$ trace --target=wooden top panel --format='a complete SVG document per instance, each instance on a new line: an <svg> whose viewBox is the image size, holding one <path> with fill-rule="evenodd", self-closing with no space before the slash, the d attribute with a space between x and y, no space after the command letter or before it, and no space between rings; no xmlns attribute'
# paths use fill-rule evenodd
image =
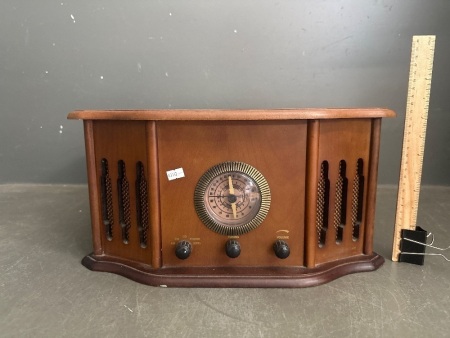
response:
<svg viewBox="0 0 450 338"><path fill-rule="evenodd" d="M303 109L283 109L261 110L218 110L214 109L194 110L108 110L83 110L71 112L68 116L68 119L97 120L291 120L314 119L366 118L395 117L395 112L389 109L379 108L327 108L323 109L317 108L307 108Z"/></svg>

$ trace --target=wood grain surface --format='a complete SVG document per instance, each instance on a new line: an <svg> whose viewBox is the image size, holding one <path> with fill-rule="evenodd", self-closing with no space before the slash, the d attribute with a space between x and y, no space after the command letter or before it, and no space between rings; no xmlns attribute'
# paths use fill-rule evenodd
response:
<svg viewBox="0 0 450 338"><path fill-rule="evenodd" d="M395 113L391 109L377 108L333 108L327 109L312 108L308 109L291 109L253 110L220 110L216 109L170 110L90 110L76 111L72 112L68 115L68 119L109 120L201 120L276 120L319 119L365 118L394 117Z"/></svg>
<svg viewBox="0 0 450 338"><path fill-rule="evenodd" d="M301 109L297 110L211 111L177 110L169 111L87 111L70 113L69 118L84 118L94 250L83 262L90 269L118 273L147 284L166 283L175 286L268 286L293 287L320 284L345 274L376 269L384 260L373 252L373 228L381 117L393 116L393 111L381 109ZM257 169L264 177L270 188L271 202L267 216L257 228L239 236L222 235L205 226L196 213L194 206L194 190L202 175L212 167L227 161L243 162ZM129 241L124 240L119 220L123 215L123 190L119 165L126 168L125 174L128 186L130 224ZM111 237L105 224L105 193L102 163L107 160L110 184L110 217L113 221ZM139 200L143 196L148 215L147 244L142 246L141 230L142 207ZM280 238L289 245L290 255L284 259L277 258L272 245ZM231 259L225 252L225 243L231 238L240 242L241 254ZM179 259L174 252L179 241L188 241L193 249L187 259ZM326 162L328 183L319 190L322 164ZM138 168L143 165L145 195L140 195ZM184 177L169 181L168 172L183 168ZM338 209L344 213L341 239L337 235ZM340 169L342 162L345 168L346 185L342 189ZM241 279L232 282L228 275ZM360 231L354 236L355 223Z"/></svg>

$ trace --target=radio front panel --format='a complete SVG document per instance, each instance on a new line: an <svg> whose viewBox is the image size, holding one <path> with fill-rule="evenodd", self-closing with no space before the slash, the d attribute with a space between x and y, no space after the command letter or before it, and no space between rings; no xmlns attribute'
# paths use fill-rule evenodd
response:
<svg viewBox="0 0 450 338"><path fill-rule="evenodd" d="M284 121L275 123L266 121L218 123L214 121L199 121L187 122L170 121L157 123L159 163L160 174L163 178L160 183L162 248L163 266L274 266L303 266L304 240L304 203L306 156L306 121ZM235 161L245 163L257 169L267 181L270 189L271 200L269 212L261 225L245 234L223 235L208 228L199 218L194 207L194 193L198 181L209 168L226 161ZM192 254L189 259L181 260L174 255L175 245L181 239L192 240ZM281 238L290 243L291 254L287 259L279 260L274 253L272 247L276 240ZM228 239L237 239L242 247L239 257L231 258L226 255L225 246ZM183 168L186 177L169 181L166 176L166 172L176 168ZM262 154L259 150L262 146L267 150ZM233 176L233 184L237 185Z"/></svg>

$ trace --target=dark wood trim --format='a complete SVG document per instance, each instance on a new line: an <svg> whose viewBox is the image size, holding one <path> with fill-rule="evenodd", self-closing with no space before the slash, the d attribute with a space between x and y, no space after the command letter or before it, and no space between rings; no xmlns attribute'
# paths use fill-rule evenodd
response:
<svg viewBox="0 0 450 338"><path fill-rule="evenodd" d="M366 208L365 223L364 245L363 252L365 254L371 254L373 250L373 239L375 212L377 186L378 168L380 144L381 124L381 118L372 119L372 128L370 150L370 164L368 176L367 198L365 204L366 206L370 206L370 208Z"/></svg>
<svg viewBox="0 0 450 338"><path fill-rule="evenodd" d="M392 110L380 108L374 108L352 109L348 108L322 109L310 108L312 109L286 109L264 110L108 110L104 111L98 110L88 110L71 112L68 116L69 119L98 120L201 120L205 121L222 120L282 120L315 119L370 118L394 117L395 113Z"/></svg>
<svg viewBox="0 0 450 338"><path fill-rule="evenodd" d="M100 210L101 210L99 203L99 191L95 158L94 138L93 121L87 120L84 123L85 147L88 179L88 183L90 204L90 209L92 229L92 233L94 252L97 255L101 255L103 252L101 238Z"/></svg>
<svg viewBox="0 0 450 338"><path fill-rule="evenodd" d="M315 250L317 241L316 236L315 224L316 218L317 189L318 175L318 168L319 140L320 122L317 120L308 121L307 152L306 185L306 197L305 204L306 202L305 225L305 266L311 268L315 266Z"/></svg>
<svg viewBox="0 0 450 338"><path fill-rule="evenodd" d="M108 272L118 274L140 283L154 286L171 287L235 287L246 288L250 287L273 288L281 287L286 288L309 287L323 284L343 276L354 273L372 271L378 269L384 262L384 258L377 254L355 256L328 263L323 264L315 268L294 267L284 268L259 268L245 267L223 268L174 268L152 269L147 266L137 265L130 261L126 261L122 259L104 256L88 255L82 260L82 264L90 270Z"/></svg>

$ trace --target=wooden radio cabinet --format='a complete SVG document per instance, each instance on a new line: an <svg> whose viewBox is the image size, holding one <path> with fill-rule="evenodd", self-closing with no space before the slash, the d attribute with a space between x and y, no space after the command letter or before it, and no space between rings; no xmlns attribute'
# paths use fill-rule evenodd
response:
<svg viewBox="0 0 450 338"><path fill-rule="evenodd" d="M373 239L381 118L395 116L392 110L373 108L367 109L210 110L74 111L67 118L84 120L84 127L94 252L83 259L82 264L91 270L112 272L149 285L184 287L303 287L321 284L350 273L376 270L385 260L373 251Z"/></svg>

